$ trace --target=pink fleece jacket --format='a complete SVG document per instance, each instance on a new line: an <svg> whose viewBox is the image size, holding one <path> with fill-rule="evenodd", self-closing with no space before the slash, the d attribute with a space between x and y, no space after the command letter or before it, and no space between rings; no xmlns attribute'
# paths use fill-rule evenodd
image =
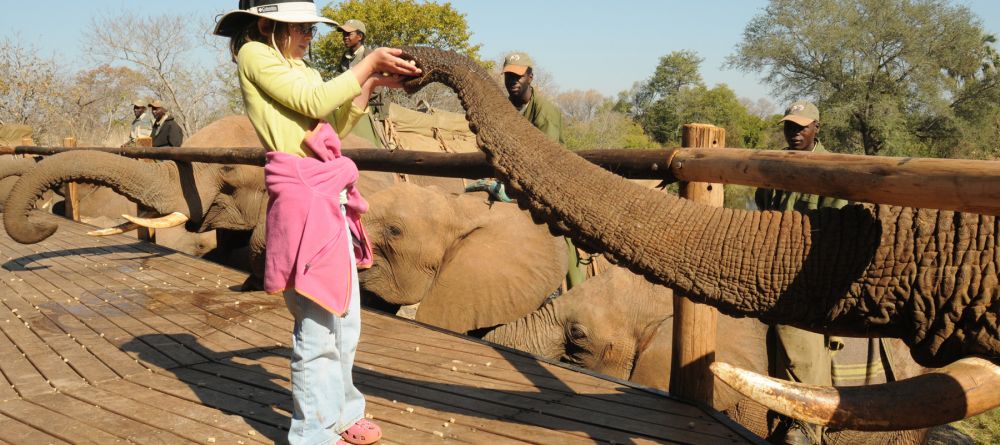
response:
<svg viewBox="0 0 1000 445"><path fill-rule="evenodd" d="M264 285L267 292L278 293L291 288L335 314L343 316L347 309L353 285L351 267L368 268L372 262L370 245L359 218L368 208L368 204L355 187L359 173L353 161L341 155L339 137L328 123L323 122L311 134L307 134L305 143L317 157L302 157L280 152L266 153L265 181L269 196L266 223L266 251ZM345 224L349 225L351 233L358 242L353 245L357 264L351 264L347 243L351 242L346 235ZM347 219L346 223L340 209L340 193L347 188Z"/></svg>

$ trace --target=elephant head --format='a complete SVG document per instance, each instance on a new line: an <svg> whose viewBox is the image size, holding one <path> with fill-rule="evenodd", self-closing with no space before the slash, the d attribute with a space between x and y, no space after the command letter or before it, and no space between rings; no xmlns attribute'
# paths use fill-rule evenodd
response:
<svg viewBox="0 0 1000 445"><path fill-rule="evenodd" d="M558 286L566 272L566 249L563 241L550 235L545 227L536 224L513 204L487 203L485 193L448 194L432 187L423 187L403 183L369 195L370 211L364 215L363 222L372 244L374 259L372 267L358 274L363 289L390 303L401 305L420 303L416 320L458 332L490 327L516 320L537 309Z"/></svg>
<svg viewBox="0 0 1000 445"><path fill-rule="evenodd" d="M263 263L263 217L266 209L267 195L263 183L263 169L255 166L170 162L149 162L96 151L79 150L62 153L45 158L17 182L7 200L3 223L9 235L20 243L36 243L50 236L59 226L30 218L31 204L44 192L68 181L104 186L146 208L155 215L168 215L163 218L141 218L126 216L134 223L160 229L185 223L197 233L217 229L252 231L251 247L259 237L259 249L251 249L252 263ZM217 121L188 140L190 150L209 150L213 147L244 146L250 141L244 136L234 136L253 132L246 117L237 116ZM199 145L209 148L194 148Z"/></svg>
<svg viewBox="0 0 1000 445"><path fill-rule="evenodd" d="M628 379L651 386L665 388L664 376L669 376L672 320L672 293L668 288L653 284L622 268L614 268L585 281L565 294L549 301L536 311L521 319L498 327L485 335L484 339L543 357L562 361L622 379ZM641 362L658 362L656 367L636 366ZM665 344L657 339L665 335L668 340ZM641 369L640 376L632 372ZM666 369L659 367L665 363Z"/></svg>
<svg viewBox="0 0 1000 445"><path fill-rule="evenodd" d="M521 205L556 230L653 280L675 288L696 301L714 306L727 315L744 316L845 336L899 337L907 344L914 359L925 366L942 366L960 359L970 364L960 374L978 373L974 377L938 376L937 382L955 382L952 387L934 387L953 396L947 410L932 413L915 408L917 426L936 425L1000 405L1000 392L975 390L983 386L997 387L1000 373L986 360L965 359L975 355L1000 360L1000 228L993 216L879 205L859 205L808 212L762 212L715 208L643 189L594 165L544 137L509 104L486 71L464 56L431 48L403 48L424 72L405 83L410 92L439 81L453 87L464 105L471 128L499 176L507 182ZM828 417L823 422L867 429L898 429L905 411L887 408L877 412L869 410ZM906 383L900 382L882 393L886 407L897 406ZM801 403L768 401L769 406L799 415L811 408ZM832 408L852 399L837 391L825 399Z"/></svg>

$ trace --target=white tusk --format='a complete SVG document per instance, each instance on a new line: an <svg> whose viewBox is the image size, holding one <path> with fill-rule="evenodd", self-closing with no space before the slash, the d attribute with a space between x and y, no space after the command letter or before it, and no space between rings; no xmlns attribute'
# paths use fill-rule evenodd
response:
<svg viewBox="0 0 1000 445"><path fill-rule="evenodd" d="M138 224L131 222L126 222L116 226L87 232L87 235L94 236L106 236L124 233L129 231L136 230L139 226Z"/></svg>
<svg viewBox="0 0 1000 445"><path fill-rule="evenodd" d="M909 379L876 385L844 387L830 387L802 384L760 375L722 362L711 363L710 369L721 380L744 395L779 413L810 423L845 429L868 431L886 431L928 428L967 418L1000 406L1000 367L988 360L976 357L966 357L947 366Z"/></svg>
<svg viewBox="0 0 1000 445"><path fill-rule="evenodd" d="M174 212L168 215L156 218L146 218L123 214L122 217L140 226L155 229L161 229L175 227L185 223L189 218L185 215L179 212Z"/></svg>

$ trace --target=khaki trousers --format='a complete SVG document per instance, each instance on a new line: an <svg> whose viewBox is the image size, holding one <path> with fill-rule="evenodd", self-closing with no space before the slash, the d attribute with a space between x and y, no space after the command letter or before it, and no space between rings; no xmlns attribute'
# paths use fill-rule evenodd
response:
<svg viewBox="0 0 1000 445"><path fill-rule="evenodd" d="M777 343L775 362L775 377L803 383L828 386L832 385L832 359L824 335L785 325L774 325Z"/></svg>

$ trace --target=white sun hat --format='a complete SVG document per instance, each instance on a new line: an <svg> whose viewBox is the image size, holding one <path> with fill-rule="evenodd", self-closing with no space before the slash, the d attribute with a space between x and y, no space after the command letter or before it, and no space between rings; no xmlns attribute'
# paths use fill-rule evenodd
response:
<svg viewBox="0 0 1000 445"><path fill-rule="evenodd" d="M240 0L238 9L230 11L221 16L214 31L215 35L230 37L247 24L258 17L267 18L276 21L288 23L325 23L334 27L339 26L337 22L319 15L313 1L271 0Z"/></svg>

